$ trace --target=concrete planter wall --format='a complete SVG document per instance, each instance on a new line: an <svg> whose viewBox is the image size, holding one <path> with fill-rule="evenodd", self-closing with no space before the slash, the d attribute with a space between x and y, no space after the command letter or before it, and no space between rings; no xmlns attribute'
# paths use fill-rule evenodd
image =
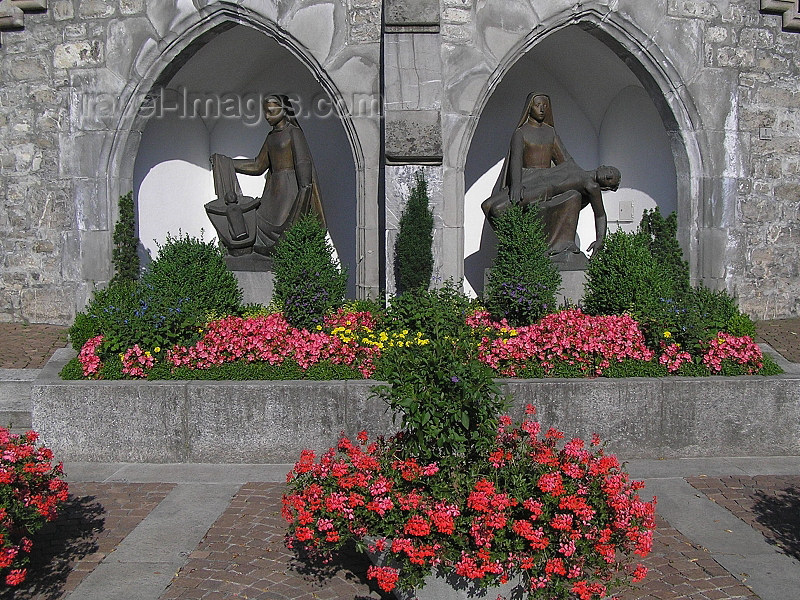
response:
<svg viewBox="0 0 800 600"><path fill-rule="evenodd" d="M335 444L341 432L353 436L365 429L374 434L392 431L392 417L382 401L371 397L371 381L321 382L148 382L60 381L56 375L60 365L52 360L32 387L33 426L61 460L78 461L257 463L293 463L305 447L320 452ZM527 403L535 404L543 427L557 426L571 436L589 437L596 431L622 459L666 457L800 455L800 376L796 375L767 377L559 380L503 380L504 389L514 398L510 413L520 418Z"/></svg>

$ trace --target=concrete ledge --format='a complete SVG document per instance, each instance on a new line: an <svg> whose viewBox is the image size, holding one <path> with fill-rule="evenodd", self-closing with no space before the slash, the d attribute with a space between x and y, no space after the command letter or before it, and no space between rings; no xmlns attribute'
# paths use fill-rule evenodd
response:
<svg viewBox="0 0 800 600"><path fill-rule="evenodd" d="M303 382L201 382L59 381L57 353L32 387L33 426L62 461L175 463L292 463L305 447L320 452L335 444L342 431L351 436L364 429L375 435L393 430L391 414L381 400L371 397L372 381ZM503 387L514 399L509 413L520 418L527 403L536 404L540 423L564 430L568 436L590 437L595 431L608 442L608 448L625 459L676 458L711 456L800 456L800 375L785 375L774 377L661 378L541 380L502 380Z"/></svg>

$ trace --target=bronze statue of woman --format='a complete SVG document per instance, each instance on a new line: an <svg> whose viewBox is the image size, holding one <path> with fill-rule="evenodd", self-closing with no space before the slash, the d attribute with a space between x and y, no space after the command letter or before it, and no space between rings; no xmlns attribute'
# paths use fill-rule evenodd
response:
<svg viewBox="0 0 800 600"><path fill-rule="evenodd" d="M583 171L568 154L555 130L550 98L546 94L532 93L527 97L523 112L513 134L509 151L491 197L483 203L482 207L490 222L503 213L510 203L526 205L537 203L542 210L549 253L557 262L574 262L570 255L583 255L575 243L579 212L585 206L591 204L595 217L597 240L589 247L592 252L601 247L606 231L606 217L600 192L604 189L615 189L619 182L619 171L613 168L601 168L593 172Z"/></svg>
<svg viewBox="0 0 800 600"><path fill-rule="evenodd" d="M272 128L257 156L253 159L229 159L220 155L211 156L218 196L226 201L231 234L234 234L234 221L231 217L231 196L242 195L234 174L230 172L231 167L237 173L257 176L266 173L265 187L256 210L256 225L254 250L262 254L269 254L284 232L302 216L313 212L325 226L325 220L319 193L315 171L307 141L296 119L294 110L288 97L283 95L270 95L264 99L263 107L265 118ZM229 190L223 193L219 181L224 184L232 178L232 187L238 188L238 194ZM207 205L207 211L211 204L220 203L219 199ZM223 243L231 247L223 237ZM223 232L217 227L218 232L223 236ZM253 237L252 232L246 237Z"/></svg>

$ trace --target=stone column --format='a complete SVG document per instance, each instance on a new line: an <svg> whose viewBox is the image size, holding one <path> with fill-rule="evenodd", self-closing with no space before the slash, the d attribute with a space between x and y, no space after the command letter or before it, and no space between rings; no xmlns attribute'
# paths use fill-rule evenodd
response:
<svg viewBox="0 0 800 600"><path fill-rule="evenodd" d="M443 213L441 97L442 93L440 16L438 0L384 0L383 66L384 80L385 215L386 245L386 292L392 294L395 290L393 257L399 219L414 183L414 174L421 170L426 177L431 207L434 213L434 284L440 284L444 275L452 270L444 265L452 261L462 262L461 256L444 251L444 217Z"/></svg>

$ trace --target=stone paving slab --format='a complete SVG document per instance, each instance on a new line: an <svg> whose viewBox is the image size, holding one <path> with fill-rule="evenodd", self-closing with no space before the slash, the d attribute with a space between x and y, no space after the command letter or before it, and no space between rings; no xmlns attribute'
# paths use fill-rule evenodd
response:
<svg viewBox="0 0 800 600"><path fill-rule="evenodd" d="M28 580L20 587L0 591L0 600L60 600L74 590L136 527L172 490L174 484L158 483L108 484L104 483L70 483L70 497L58 520L45 526L35 537Z"/></svg>
<svg viewBox="0 0 800 600"><path fill-rule="evenodd" d="M757 340L766 342L786 359L791 362L796 363L800 363L800 318L794 318L790 319L786 319L756 322Z"/></svg>
<svg viewBox="0 0 800 600"><path fill-rule="evenodd" d="M800 476L785 476L769 475L761 476L697 477L686 479L692 486L705 494L709 499L730 511L737 517L763 534L767 541L778 547L786 554L800 560Z"/></svg>
<svg viewBox="0 0 800 600"><path fill-rule="evenodd" d="M40 324L0 323L0 368L9 369L20 369L24 368L35 369L43 367L54 351L67 345L67 327L55 325Z"/></svg>

